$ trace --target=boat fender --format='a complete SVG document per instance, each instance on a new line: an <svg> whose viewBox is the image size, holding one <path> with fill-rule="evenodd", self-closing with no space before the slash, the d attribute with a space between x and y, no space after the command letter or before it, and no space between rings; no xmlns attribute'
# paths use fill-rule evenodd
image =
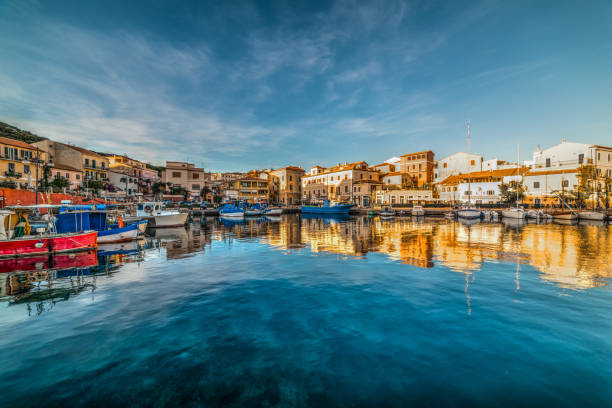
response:
<svg viewBox="0 0 612 408"><path fill-rule="evenodd" d="M38 241L35 245L35 247L39 249L43 247L44 245L45 244L41 241Z"/></svg>
<svg viewBox="0 0 612 408"><path fill-rule="evenodd" d="M123 228L124 226L124 222L121 216L119 216L117 220L117 223L119 228Z"/></svg>

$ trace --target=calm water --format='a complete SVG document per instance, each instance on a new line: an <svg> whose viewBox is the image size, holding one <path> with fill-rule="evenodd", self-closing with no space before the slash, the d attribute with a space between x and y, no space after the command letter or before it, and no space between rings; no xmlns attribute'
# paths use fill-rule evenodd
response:
<svg viewBox="0 0 612 408"><path fill-rule="evenodd" d="M57 261L55 265L20 265L33 272L0 274L0 397L2 407L105 406L395 406L420 405L471 406L511 405L604 406L612 405L612 227L597 225L578 226L479 224L469 226L444 220L417 222L407 219L384 221L363 217L347 220L301 219L295 215L274 219L227 224L212 218L184 229L161 230L141 242L102 248L106 254L85 254Z"/></svg>

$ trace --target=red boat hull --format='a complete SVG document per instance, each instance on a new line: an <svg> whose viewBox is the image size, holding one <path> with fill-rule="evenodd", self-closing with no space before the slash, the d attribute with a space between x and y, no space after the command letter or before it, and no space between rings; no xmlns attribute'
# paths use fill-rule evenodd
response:
<svg viewBox="0 0 612 408"><path fill-rule="evenodd" d="M77 253L65 253L52 256L49 254L39 256L17 257L0 259L0 273L17 272L27 272L51 269L53 268L58 269L81 268L94 266L98 265L97 253L94 249L90 251Z"/></svg>
<svg viewBox="0 0 612 408"><path fill-rule="evenodd" d="M94 249L97 247L97 231L63 234L53 236L31 237L26 237L19 239L15 239L4 241L0 241L0 258L7 258L29 256L42 256L55 253L79 251Z"/></svg>

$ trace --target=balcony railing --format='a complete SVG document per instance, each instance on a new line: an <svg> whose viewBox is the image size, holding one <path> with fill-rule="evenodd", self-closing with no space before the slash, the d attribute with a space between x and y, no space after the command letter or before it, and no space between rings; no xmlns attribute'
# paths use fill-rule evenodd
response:
<svg viewBox="0 0 612 408"><path fill-rule="evenodd" d="M3 174L7 177L21 178L22 177L22 173L20 173L7 171Z"/></svg>

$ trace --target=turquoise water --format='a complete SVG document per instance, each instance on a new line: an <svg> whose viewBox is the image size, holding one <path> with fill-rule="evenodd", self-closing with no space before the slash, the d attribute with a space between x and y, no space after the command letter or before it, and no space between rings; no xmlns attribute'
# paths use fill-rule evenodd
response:
<svg viewBox="0 0 612 408"><path fill-rule="evenodd" d="M374 220L364 217L343 220L284 218L233 223L210 219L183 229L161 230L147 240L119 248L103 248L109 255L83 260L80 268L2 274L0 313L0 392L3 407L104 406L398 406L419 405L442 406L609 406L612 402L612 271L609 254L612 247L612 227L596 225L578 226L480 224L469 226L450 221Z"/></svg>

